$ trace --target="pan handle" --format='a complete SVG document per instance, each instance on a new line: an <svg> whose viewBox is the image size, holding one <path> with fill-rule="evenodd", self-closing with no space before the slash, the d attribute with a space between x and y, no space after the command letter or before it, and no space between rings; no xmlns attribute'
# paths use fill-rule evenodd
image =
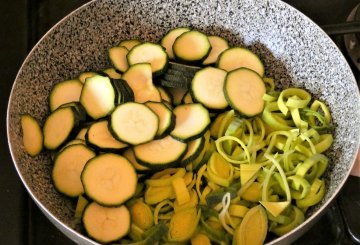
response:
<svg viewBox="0 0 360 245"><path fill-rule="evenodd" d="M350 21L352 22L347 22L339 23L335 24L323 25L320 27L329 35L341 35L345 34L356 33L360 32L360 21Z"/></svg>

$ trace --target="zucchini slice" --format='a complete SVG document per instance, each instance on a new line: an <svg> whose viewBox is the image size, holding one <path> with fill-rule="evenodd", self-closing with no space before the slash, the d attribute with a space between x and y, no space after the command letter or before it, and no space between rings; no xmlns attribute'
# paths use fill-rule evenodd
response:
<svg viewBox="0 0 360 245"><path fill-rule="evenodd" d="M172 95L164 88L160 86L157 86L157 88L160 94L160 96L162 100L162 101L166 101L171 104L172 104Z"/></svg>
<svg viewBox="0 0 360 245"><path fill-rule="evenodd" d="M92 124L89 128L85 136L87 145L104 152L108 151L112 152L111 151L115 152L128 146L128 145L115 139L110 132L108 126L108 122L107 120L103 120Z"/></svg>
<svg viewBox="0 0 360 245"><path fill-rule="evenodd" d="M50 111L54 111L55 110L60 106L67 103L71 102L75 102L79 101L80 96L83 86L83 85L79 80L75 79L73 80L69 80L65 81L55 84L50 93L49 97L49 101Z"/></svg>
<svg viewBox="0 0 360 245"><path fill-rule="evenodd" d="M181 100L181 103L184 104L190 104L194 103L193 98L192 100L191 92L187 92L183 97Z"/></svg>
<svg viewBox="0 0 360 245"><path fill-rule="evenodd" d="M126 143L134 145L145 143L154 139L158 130L159 124L159 119L157 115L150 108L145 105L133 102L128 102L121 105L117 106L113 112L110 117L110 130L115 138Z"/></svg>
<svg viewBox="0 0 360 245"><path fill-rule="evenodd" d="M71 106L67 107L59 108L50 114L45 121L43 129L44 143L45 148L52 150L56 149L61 145L71 136L73 132L78 126L80 122L80 118L79 118L75 108Z"/></svg>
<svg viewBox="0 0 360 245"><path fill-rule="evenodd" d="M235 110L242 114L246 116L254 116L262 112L264 107L264 102L263 97L266 92L266 88L264 83L261 77L254 71L247 68L240 68L233 71L229 72L226 78L224 86L224 92L226 99L231 107Z"/></svg>
<svg viewBox="0 0 360 245"><path fill-rule="evenodd" d="M122 104L128 102L133 102L135 99L134 93L125 80L119 79L112 79L111 82L115 92L115 104L117 105Z"/></svg>
<svg viewBox="0 0 360 245"><path fill-rule="evenodd" d="M191 92L194 99L208 108L217 110L224 109L228 106L228 104L225 98L223 90L225 79L227 72L218 68L211 67L207 67L197 72L191 83Z"/></svg>
<svg viewBox="0 0 360 245"><path fill-rule="evenodd" d="M181 104L181 101L184 96L187 92L187 90L186 89L176 88L168 88L168 92L169 91L173 98L173 103L174 105L178 105Z"/></svg>
<svg viewBox="0 0 360 245"><path fill-rule="evenodd" d="M192 31L185 32L176 38L173 45L173 52L176 60L187 63L201 63L207 57L211 50L211 45L207 36L199 31L192 30Z"/></svg>
<svg viewBox="0 0 360 245"><path fill-rule="evenodd" d="M198 157L204 148L205 144L205 138L203 137L196 139L187 143L188 145L187 151L186 153L183 157L181 161L181 165L184 166L193 161Z"/></svg>
<svg viewBox="0 0 360 245"><path fill-rule="evenodd" d="M135 169L137 173L147 173L151 171L151 169L138 163L135 157L135 156L134 152L132 148L128 148L123 154L124 157L132 164Z"/></svg>
<svg viewBox="0 0 360 245"><path fill-rule="evenodd" d="M148 143L140 145L134 147L135 156L138 162L152 169L162 169L175 166L179 163L182 156L186 153L187 145L186 143L183 143L174 139L170 136L157 140L154 140Z"/></svg>
<svg viewBox="0 0 360 245"><path fill-rule="evenodd" d="M141 44L141 41L136 39L132 39L128 40L124 40L119 43L118 46L124 47L128 49L129 50L130 50L137 45Z"/></svg>
<svg viewBox="0 0 360 245"><path fill-rule="evenodd" d="M121 78L121 74L120 74L113 68L108 68L102 71L108 76L113 79L119 79Z"/></svg>
<svg viewBox="0 0 360 245"><path fill-rule="evenodd" d="M78 79L80 82L84 84L87 78L94 77L92 76L98 75L98 73L90 71L86 72L84 72L79 75Z"/></svg>
<svg viewBox="0 0 360 245"><path fill-rule="evenodd" d="M66 147L56 155L54 162L54 166L52 172L52 178L55 188L60 192L66 195L71 197L75 197L80 195L84 193L83 186L80 179L81 173L87 161L92 158L96 155L91 149L86 146L82 144L75 144Z"/></svg>
<svg viewBox="0 0 360 245"><path fill-rule="evenodd" d="M130 66L135 64L142 63L150 63L153 75L156 76L160 75L164 72L166 71L168 64L168 56L166 52L162 46L161 45L148 42L146 42L136 46L128 53L127 58L128 63Z"/></svg>
<svg viewBox="0 0 360 245"><path fill-rule="evenodd" d="M198 138L202 136L206 131L211 122L208 110L200 104L196 103L194 104L190 104L180 105L175 108L173 112L176 118L176 122L174 130L169 134L174 138L184 142L188 142Z"/></svg>
<svg viewBox="0 0 360 245"><path fill-rule="evenodd" d="M101 76L102 75L97 75L86 79L86 80L82 90L80 98L80 102L86 110L87 114L95 120L106 116L114 109L115 105L115 92L109 77Z"/></svg>
<svg viewBox="0 0 360 245"><path fill-rule="evenodd" d="M132 90L134 94L136 102L143 103L148 101L152 101L159 102L161 101L160 93L153 84L152 78L152 74L151 65L148 63L142 63L133 65L123 74L122 79L124 79Z"/></svg>
<svg viewBox="0 0 360 245"><path fill-rule="evenodd" d="M157 138L161 138L163 137L174 129L175 125L175 117L172 112L164 103L160 102L146 102L145 105L149 107L159 118L159 126L156 135Z"/></svg>
<svg viewBox="0 0 360 245"><path fill-rule="evenodd" d="M135 194L137 182L137 175L135 170L131 163L125 158L119 155L111 153L106 153L97 156L89 160L86 164L81 174L81 179L86 195L98 203L105 206L116 206L120 205L129 199Z"/></svg>
<svg viewBox="0 0 360 245"><path fill-rule="evenodd" d="M80 129L78 133L75 138L75 139L84 140L85 142L85 137L89 127L85 127L81 129Z"/></svg>
<svg viewBox="0 0 360 245"><path fill-rule="evenodd" d="M33 156L33 157L37 155L42 151L43 147L43 134L41 129L36 119L30 115L26 114L21 116L21 124L23 136L23 143L25 151L31 156Z"/></svg>
<svg viewBox="0 0 360 245"><path fill-rule="evenodd" d="M218 59L217 63L217 67L224 70L229 71L227 72L240 68L247 68L252 70L256 72L262 77L264 76L264 72L265 72L263 63L261 61L258 56L251 51L245 48L235 47L226 50L222 52Z"/></svg>
<svg viewBox="0 0 360 245"><path fill-rule="evenodd" d="M212 48L208 56L203 62L202 64L204 65L208 65L215 64L220 54L225 50L229 48L229 46L228 42L224 39L218 36L208 36L208 38Z"/></svg>
<svg viewBox="0 0 360 245"><path fill-rule="evenodd" d="M131 219L129 210L123 205L119 207L104 207L94 202L93 202L87 206L84 212L82 220L86 231L89 236L102 243L107 243L118 240L127 235L130 230L131 223Z"/></svg>
<svg viewBox="0 0 360 245"><path fill-rule="evenodd" d="M179 36L185 32L191 31L190 30L190 29L186 27L179 27L181 28L176 28L169 31L161 40L161 45L165 48L168 55L170 59L174 59L174 57L173 50L172 50L175 39Z"/></svg>
<svg viewBox="0 0 360 245"><path fill-rule="evenodd" d="M119 47L113 47L109 49L108 54L111 61L111 62L117 71L124 72L128 69L129 66L126 58L129 51L128 49L122 46L117 46Z"/></svg>

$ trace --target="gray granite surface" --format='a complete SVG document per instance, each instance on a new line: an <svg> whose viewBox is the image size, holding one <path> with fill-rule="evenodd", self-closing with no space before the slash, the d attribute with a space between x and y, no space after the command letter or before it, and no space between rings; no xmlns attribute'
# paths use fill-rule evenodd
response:
<svg viewBox="0 0 360 245"><path fill-rule="evenodd" d="M124 39L135 38L146 41L157 42L169 29L180 26L190 26L206 33L221 36L229 40L229 44L248 47L260 56L266 67L266 75L274 78L279 87L297 86L305 88L318 98L325 101L329 105L336 128L334 134L335 140L330 152L330 166L326 174L327 184L327 192L323 201L312 210L313 214L338 191L349 171L359 144L360 128L360 102L358 89L350 69L342 55L326 34L308 19L294 9L281 2L268 0L263 1L249 0L210 1L142 0L100 0L91 3L70 15L48 33L31 52L20 71L13 88L9 104L8 131L10 145L14 160L26 184L36 198L52 214L65 224L75 229L73 221L74 202L58 194L52 186L50 175L52 165L49 152L34 158L29 157L23 150L19 117L25 112L34 115L42 124L48 112L48 95L51 88L57 82L75 77L81 72L106 68L110 65L107 56L107 49Z"/></svg>

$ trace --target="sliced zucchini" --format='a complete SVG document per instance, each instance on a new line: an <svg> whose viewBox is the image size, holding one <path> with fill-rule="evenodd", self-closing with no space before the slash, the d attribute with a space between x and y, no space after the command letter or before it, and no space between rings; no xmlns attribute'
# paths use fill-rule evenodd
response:
<svg viewBox="0 0 360 245"><path fill-rule="evenodd" d="M266 88L264 83L261 77L254 71L247 68L240 68L233 71L229 72L226 78L224 86L224 91L225 97L229 104L233 109L246 116L254 116L262 112L264 107L264 102L263 97L266 92Z"/></svg>
<svg viewBox="0 0 360 245"><path fill-rule="evenodd" d="M224 39L218 36L208 36L208 38L212 48L208 56L203 62L202 64L204 65L208 65L215 64L220 54L225 50L229 48L228 42Z"/></svg>
<svg viewBox="0 0 360 245"><path fill-rule="evenodd" d="M129 102L133 102L135 99L134 93L126 81L121 79L112 79L111 82L115 92L115 105L123 104L124 103Z"/></svg>
<svg viewBox="0 0 360 245"><path fill-rule="evenodd" d="M140 145L134 147L135 156L138 162L152 169L162 169L175 166L179 163L182 156L186 153L187 145L186 143L183 143L174 139L170 136L157 140L154 140L148 143Z"/></svg>
<svg viewBox="0 0 360 245"><path fill-rule="evenodd" d="M35 156L39 154L42 151L43 147L43 134L41 129L36 119L30 115L26 114L21 116L21 124L23 136L23 143L25 151L31 156Z"/></svg>
<svg viewBox="0 0 360 245"><path fill-rule="evenodd" d="M87 78L94 77L92 76L99 75L95 72L89 71L88 72L84 72L79 75L78 80L82 83L84 84Z"/></svg>
<svg viewBox="0 0 360 245"><path fill-rule="evenodd" d="M115 79L119 79L121 78L121 74L120 74L113 68L108 68L102 71L110 77L110 78Z"/></svg>
<svg viewBox="0 0 360 245"><path fill-rule="evenodd" d="M192 100L191 92L187 92L184 96L181 101L182 104L190 104L194 103L193 98Z"/></svg>
<svg viewBox="0 0 360 245"><path fill-rule="evenodd" d="M62 107L64 108L59 108L50 114L47 118L44 124L43 130L44 142L44 146L48 149L53 150L57 148L61 145L71 136L74 131L78 126L80 122L80 118L79 118L75 108L73 107Z"/></svg>
<svg viewBox="0 0 360 245"><path fill-rule="evenodd" d="M247 68L252 70L256 72L262 77L264 76L264 66L259 57L249 50L245 48L235 47L226 50L222 52L218 59L217 63L217 67L224 70L229 71L227 72L240 68Z"/></svg>
<svg viewBox="0 0 360 245"><path fill-rule="evenodd" d="M84 193L83 186L80 179L81 173L87 161L92 158L96 155L91 149L86 146L82 144L75 144L66 147L60 152L56 155L54 162L54 166L52 172L52 178L55 188L60 192L66 195L71 197L75 197L80 195Z"/></svg>
<svg viewBox="0 0 360 245"><path fill-rule="evenodd" d="M169 64L169 70L183 72L181 73L186 74L190 76L196 75L195 74L196 72L201 69L200 67L196 66L183 64L175 62L170 61Z"/></svg>
<svg viewBox="0 0 360 245"><path fill-rule="evenodd" d="M118 46L124 47L128 49L129 50L130 50L134 47L139 44L141 44L141 41L136 39L131 39L129 40L124 40L119 43Z"/></svg>
<svg viewBox="0 0 360 245"><path fill-rule="evenodd" d="M207 67L197 72L192 81L191 86L191 92L194 99L202 104L206 107L210 109L220 110L221 109L225 109L228 105L224 95L223 89L226 75L227 75L226 71L222 70L218 68L211 67Z"/></svg>
<svg viewBox="0 0 360 245"><path fill-rule="evenodd" d="M85 137L89 127L85 127L81 129L80 130L76 136L75 139L84 140L85 142Z"/></svg>
<svg viewBox="0 0 360 245"><path fill-rule="evenodd" d="M80 98L80 102L84 107L88 115L94 119L98 119L106 116L114 109L115 105L115 92L109 77L97 75L87 79L86 80L82 90Z"/></svg>
<svg viewBox="0 0 360 245"><path fill-rule="evenodd" d="M85 121L86 119L86 111L84 107L79 103L81 102L71 102L64 104L59 107L59 108L72 107L75 109L77 116L81 121Z"/></svg>
<svg viewBox="0 0 360 245"><path fill-rule="evenodd" d="M173 103L174 105L178 105L181 104L181 101L184 96L187 92L187 90L186 89L176 88L168 88L168 92L169 91L173 98Z"/></svg>
<svg viewBox="0 0 360 245"><path fill-rule="evenodd" d="M89 236L93 238L97 241L103 243L107 243L121 239L123 237L129 233L131 224L131 219L129 210L123 205L119 207L104 207L94 202L93 202L87 206L84 212L82 220L86 231Z"/></svg>
<svg viewBox="0 0 360 245"><path fill-rule="evenodd" d="M79 101L80 96L83 86L83 85L79 80L75 79L73 80L69 80L65 81L55 84L50 93L49 97L49 101L50 111L54 111L55 110L60 106L67 103L72 102Z"/></svg>
<svg viewBox="0 0 360 245"><path fill-rule="evenodd" d="M86 195L101 205L110 206L116 206L120 205L129 199L135 194L137 182L137 175L135 170L131 163L125 158L119 155L111 153L107 153L96 156L87 162L81 174L81 179Z"/></svg>
<svg viewBox="0 0 360 245"><path fill-rule="evenodd" d="M173 48L173 44L176 38L185 32L190 31L190 29L186 27L179 27L181 28L176 28L169 31L161 40L161 45L165 48L168 55L170 59L174 59L174 56L172 48Z"/></svg>
<svg viewBox="0 0 360 245"><path fill-rule="evenodd" d="M162 46L160 45L148 42L146 42L136 46L128 53L127 58L128 63L130 66L135 64L142 63L150 63L153 75L156 76L160 75L166 71L168 64L168 56L166 52Z"/></svg>
<svg viewBox="0 0 360 245"><path fill-rule="evenodd" d="M158 130L159 124L159 119L157 115L150 108L145 105L133 102L129 102L121 105L117 106L111 115L110 120L110 130L115 138L126 143L134 145L145 143L154 139Z"/></svg>
<svg viewBox="0 0 360 245"><path fill-rule="evenodd" d="M135 157L134 152L132 148L128 148L123 154L124 157L128 159L131 164L132 164L135 169L137 173L147 173L151 171L151 169L138 163Z"/></svg>
<svg viewBox="0 0 360 245"><path fill-rule="evenodd" d="M126 58L129 51L128 49L122 46L117 46L119 47L113 47L109 49L108 54L111 62L117 71L124 72L128 69L129 66Z"/></svg>
<svg viewBox="0 0 360 245"><path fill-rule="evenodd" d="M157 138L161 138L163 137L174 129L175 125L175 117L172 112L164 103L160 102L146 102L145 105L149 107L159 118L159 126L156 135Z"/></svg>
<svg viewBox="0 0 360 245"><path fill-rule="evenodd" d="M205 144L205 138L203 137L196 139L187 143L188 145L187 151L186 153L183 157L181 161L181 165L184 166L193 161L198 157L204 148Z"/></svg>
<svg viewBox="0 0 360 245"><path fill-rule="evenodd" d="M89 128L85 136L87 144L95 149L106 152L107 151L113 151L115 152L119 150L127 147L128 145L115 139L110 132L108 126L108 122L107 120L103 120L92 124Z"/></svg>
<svg viewBox="0 0 360 245"><path fill-rule="evenodd" d="M157 87L157 88L160 94L160 98L161 96L162 101L166 101L171 104L172 104L172 97L170 93L164 88L160 86Z"/></svg>
<svg viewBox="0 0 360 245"><path fill-rule="evenodd" d="M151 65L148 63L142 63L133 65L123 74L122 79L124 79L132 90L134 94L136 102L143 103L148 101L152 101L159 102L161 101L160 93L153 84L152 78L152 74Z"/></svg>
<svg viewBox="0 0 360 245"><path fill-rule="evenodd" d="M190 104L180 105L175 108L173 112L176 118L176 122L174 130L169 134L174 138L184 142L188 142L198 138L202 136L206 131L211 122L208 110L200 104L196 103L194 104Z"/></svg>
<svg viewBox="0 0 360 245"><path fill-rule="evenodd" d="M173 45L173 52L176 60L187 63L201 63L209 54L211 50L211 45L207 36L199 31L192 30L192 31L185 32L176 38Z"/></svg>
<svg viewBox="0 0 360 245"><path fill-rule="evenodd" d="M74 216L76 219L80 219L81 218L83 213L85 209L88 204L88 200L82 195L79 195L77 203L75 210L75 212Z"/></svg>

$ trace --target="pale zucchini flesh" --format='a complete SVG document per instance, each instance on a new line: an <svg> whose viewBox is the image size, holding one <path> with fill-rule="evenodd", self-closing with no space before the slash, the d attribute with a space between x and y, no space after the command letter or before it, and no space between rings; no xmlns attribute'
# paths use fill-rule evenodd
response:
<svg viewBox="0 0 360 245"><path fill-rule="evenodd" d="M95 202L93 202L87 206L84 212L82 221L84 225L85 229L89 236L102 243L107 243L118 240L127 235L130 230L131 220L130 213L126 206L123 205L119 207L104 207L100 205Z"/></svg>
<svg viewBox="0 0 360 245"><path fill-rule="evenodd" d="M224 70L229 72L236 69L241 68L247 68L252 70L256 72L262 77L264 76L264 72L265 72L263 63L261 61L258 56L251 51L245 48L235 47L226 50L222 52L218 59L217 63L217 67Z"/></svg>
<svg viewBox="0 0 360 245"><path fill-rule="evenodd" d="M218 36L208 36L208 38L212 48L208 56L203 62L202 64L205 65L215 64L220 54L225 50L229 48L228 42L224 39Z"/></svg>
<svg viewBox="0 0 360 245"><path fill-rule="evenodd" d="M205 144L205 138L203 137L196 139L187 143L188 145L187 151L185 155L183 157L181 161L181 165L184 166L189 163L196 159L204 148Z"/></svg>
<svg viewBox="0 0 360 245"><path fill-rule="evenodd" d="M115 79L119 79L121 78L121 74L120 74L117 72L116 71L114 68L108 68L102 71L110 77L110 78Z"/></svg>
<svg viewBox="0 0 360 245"><path fill-rule="evenodd" d="M168 88L168 92L169 91L173 98L173 103L174 105L178 105L181 104L181 101L184 96L187 92L187 90L186 89L176 88Z"/></svg>
<svg viewBox="0 0 360 245"><path fill-rule="evenodd" d="M95 72L89 71L85 72L84 72L79 75L78 80L82 83L84 84L87 78L94 77L92 76L99 75Z"/></svg>
<svg viewBox="0 0 360 245"><path fill-rule="evenodd" d="M162 137L173 129L175 125L175 118L172 112L166 105L161 102L146 102L145 105L149 107L159 118L159 125L158 130L156 134L157 137L160 138Z"/></svg>
<svg viewBox="0 0 360 245"><path fill-rule="evenodd" d="M121 72L125 72L128 68L129 67L126 56L129 52L127 48L121 46L119 47L113 47L109 49L109 57L113 65L117 70Z"/></svg>
<svg viewBox="0 0 360 245"><path fill-rule="evenodd" d="M87 162L81 174L81 179L86 195L101 205L110 206L118 206L120 205L129 199L135 194L137 182L137 175L135 170L131 163L125 158L119 155L111 153L107 153L96 156Z"/></svg>
<svg viewBox="0 0 360 245"><path fill-rule="evenodd" d="M74 107L66 107L64 108L59 108L49 115L44 124L43 130L44 142L44 146L48 149L53 150L57 148L61 145L68 139L72 132L74 128L78 127L78 120L76 117L76 113Z"/></svg>
<svg viewBox="0 0 360 245"><path fill-rule="evenodd" d="M200 104L196 103L194 104L187 104L181 105L176 107L173 112L176 118L176 122L174 130L169 134L173 137L184 142L188 142L197 138L201 137L206 131L210 123L209 111Z"/></svg>
<svg viewBox="0 0 360 245"><path fill-rule="evenodd" d="M166 137L158 140L154 140L148 143L140 145L134 147L134 151L136 158L138 162L153 169L163 169L169 167L176 166L179 162L182 157L185 153L187 148L187 144L181 142L174 139L170 136L166 136Z"/></svg>
<svg viewBox="0 0 360 245"><path fill-rule="evenodd" d="M60 192L66 195L71 197L75 197L84 193L83 186L80 179L81 173L87 161L92 158L95 157L95 153L89 148L82 144L77 144L68 146L59 153L56 157L54 161L54 166L52 172L52 177L55 188Z"/></svg>
<svg viewBox="0 0 360 245"><path fill-rule="evenodd" d="M208 55L211 50L211 45L207 36L201 32L193 30L193 31L184 32L184 33L177 37L173 45L173 52L176 60L183 62L195 63L202 62Z"/></svg>
<svg viewBox="0 0 360 245"><path fill-rule="evenodd" d="M249 69L245 68L240 68L228 73L224 86L224 90L225 96L230 106L237 111L242 114L246 116L254 116L262 112L264 107L264 103L263 96L266 92L265 84L260 76L255 72Z"/></svg>
<svg viewBox="0 0 360 245"><path fill-rule="evenodd" d="M110 78L103 76L97 75L87 79L86 80L82 90L80 98L80 102L85 109L88 115L94 119L98 119L106 116L114 109L115 105L115 92L110 80Z"/></svg>
<svg viewBox="0 0 360 245"><path fill-rule="evenodd" d="M130 50L137 45L141 44L141 41L136 39L128 39L130 40L125 40L121 41L118 45L119 46L127 48L129 50Z"/></svg>
<svg viewBox="0 0 360 245"><path fill-rule="evenodd" d="M152 75L152 71L150 63L141 63L133 65L123 74L122 79L124 79L132 90L134 94L135 100L136 102L143 103L149 101L153 101L160 102L161 98L160 93L153 84Z"/></svg>
<svg viewBox="0 0 360 245"><path fill-rule="evenodd" d="M36 119L31 116L27 114L21 116L21 125L23 137L23 143L25 151L31 156L35 156L39 154L42 151L43 147L43 135L42 130L39 125Z"/></svg>
<svg viewBox="0 0 360 245"><path fill-rule="evenodd" d="M157 88L160 94L160 98L161 96L162 101L166 101L171 104L172 104L172 97L170 93L164 88L160 86L157 87Z"/></svg>
<svg viewBox="0 0 360 245"><path fill-rule="evenodd" d="M49 96L49 100L50 110L53 111L57 109L60 106L67 103L71 102L75 102L79 101L81 92L83 87L83 85L79 80L75 79L73 80L69 80L65 81L55 84L55 85L52 89Z"/></svg>
<svg viewBox="0 0 360 245"><path fill-rule="evenodd" d="M153 75L157 76L161 74L166 71L168 63L168 56L166 52L161 45L148 42L146 42L136 46L128 53L127 58L128 63L130 66L135 64L144 63L150 63Z"/></svg>
<svg viewBox="0 0 360 245"><path fill-rule="evenodd" d="M127 147L128 145L115 139L110 132L108 126L108 122L109 121L105 120L104 121L100 121L92 124L87 131L86 136L86 140L87 144L93 147L102 151L116 151Z"/></svg>
<svg viewBox="0 0 360 245"><path fill-rule="evenodd" d="M123 154L123 156L129 160L129 161L133 166L138 173L145 173L151 171L151 169L147 167L142 165L136 160L134 152L132 148L128 148Z"/></svg>
<svg viewBox="0 0 360 245"><path fill-rule="evenodd" d="M179 27L181 28L177 28L173 29L170 31L163 37L161 41L161 45L165 48L168 55L170 59L174 59L174 57L173 50L172 50L175 39L179 36L185 32L190 31L190 29L186 27Z"/></svg>
<svg viewBox="0 0 360 245"><path fill-rule="evenodd" d="M228 104L224 94L223 90L225 79L227 72L221 69L212 67L207 67L197 72L194 77L191 84L191 92L196 101L202 104L206 107L210 109L216 109L214 110L225 109L228 105Z"/></svg>
<svg viewBox="0 0 360 245"><path fill-rule="evenodd" d="M112 113L110 117L110 129L115 138L119 140L129 144L136 145L144 143L151 141L155 137L158 130L159 124L159 119L157 115L148 107L146 105L133 102L129 102L118 106L116 108Z"/></svg>

